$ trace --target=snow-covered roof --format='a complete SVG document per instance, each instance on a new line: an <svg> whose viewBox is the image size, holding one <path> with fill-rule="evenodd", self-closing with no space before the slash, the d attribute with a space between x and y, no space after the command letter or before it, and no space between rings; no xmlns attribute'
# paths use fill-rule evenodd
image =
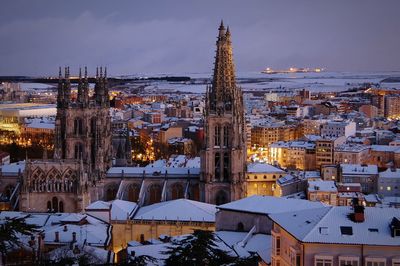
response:
<svg viewBox="0 0 400 266"><path fill-rule="evenodd" d="M372 151L385 152L394 152L398 150L400 150L400 147L396 146L382 145L371 145L371 149Z"/></svg>
<svg viewBox="0 0 400 266"><path fill-rule="evenodd" d="M111 250L106 250L103 248L94 247L86 245L82 246L77 245L76 248L79 248L80 252L79 254L76 254L72 251L75 247L65 246L60 247L53 250L48 253L49 259L56 262L66 258L73 258L77 260L80 256L84 256L89 259L90 264L98 265L99 264L112 264L114 261L114 254Z"/></svg>
<svg viewBox="0 0 400 266"><path fill-rule="evenodd" d="M0 214L0 222L8 218L23 217L25 218L27 223L39 226L39 231L43 231L45 236L44 240L45 244L59 245L63 245L71 243L73 236L73 231L76 235L76 244L81 245L86 244L94 246L104 247L108 246L111 240L111 227L109 224L102 221L89 215L73 213L32 213L18 212L2 211ZM59 239L58 243L55 240L55 235L58 231Z"/></svg>
<svg viewBox="0 0 400 266"><path fill-rule="evenodd" d="M111 220L126 220L132 218L132 216L134 212L138 206L137 203L123 200L116 199L116 200L111 201L107 202L103 201L96 201L92 203L85 208L86 211L90 213L92 211L109 211L111 208Z"/></svg>
<svg viewBox="0 0 400 266"><path fill-rule="evenodd" d="M25 161L20 161L18 162L12 163L0 166L0 170L2 175L5 176L16 176L20 173L23 173L25 169Z"/></svg>
<svg viewBox="0 0 400 266"><path fill-rule="evenodd" d="M157 203L140 208L134 216L134 220L161 220L183 221L210 222L215 223L215 214L217 210L215 205L205 203L186 199L179 199Z"/></svg>
<svg viewBox="0 0 400 266"><path fill-rule="evenodd" d="M126 220L127 218L132 216L138 205L136 203L128 201L116 199L116 200L111 201L111 219L114 220Z"/></svg>
<svg viewBox="0 0 400 266"><path fill-rule="evenodd" d="M308 181L308 191L311 192L323 191L324 192L337 192L337 188L334 181L324 181L320 180L322 181Z"/></svg>
<svg viewBox="0 0 400 266"><path fill-rule="evenodd" d="M379 173L379 178L391 178L396 179L394 178L400 179L400 170L399 168L395 169L388 168L386 171L382 172Z"/></svg>
<svg viewBox="0 0 400 266"><path fill-rule="evenodd" d="M364 211L365 215L365 221L358 223L354 222L347 216L353 212L352 208L347 206L339 206L335 207L326 207L280 213L270 215L271 219L282 227L297 239L303 242L314 243L358 244L369 245L396 246L400 246L400 237L392 237L390 230L389 225L393 217L400 217L400 209L390 208L384 208L366 207Z"/></svg>
<svg viewBox="0 0 400 266"><path fill-rule="evenodd" d="M168 178L184 178L186 179L190 177L195 178L200 175L200 168L196 168L178 167L176 168L172 167L111 167L107 173L107 177L121 177L122 175L125 177L141 178L145 177L149 178L154 177L158 177L160 176Z"/></svg>
<svg viewBox="0 0 400 266"><path fill-rule="evenodd" d="M263 163L249 163L247 167L247 173L284 173L285 171L272 165Z"/></svg>
<svg viewBox="0 0 400 266"><path fill-rule="evenodd" d="M305 200L295 199L290 199L278 197L268 196L263 196L256 195L248 197L242 199L218 206L217 208L223 210L230 210L234 211L255 213L269 215L269 214L285 212L292 210L302 210L324 206L321 202L313 202Z"/></svg>
<svg viewBox="0 0 400 266"><path fill-rule="evenodd" d="M350 164L340 164L340 166L342 170L342 174L345 175L361 175L359 174L366 175L373 175L378 174L378 169L377 165L370 165Z"/></svg>
<svg viewBox="0 0 400 266"><path fill-rule="evenodd" d="M271 249L272 241L270 235L262 234L254 234L245 242L243 247L241 242L244 240L249 233L247 232L222 231L218 231L214 234L220 239L227 245L233 249L237 254L242 255L248 256L252 253L257 253L261 258L265 262L269 264L271 261Z"/></svg>

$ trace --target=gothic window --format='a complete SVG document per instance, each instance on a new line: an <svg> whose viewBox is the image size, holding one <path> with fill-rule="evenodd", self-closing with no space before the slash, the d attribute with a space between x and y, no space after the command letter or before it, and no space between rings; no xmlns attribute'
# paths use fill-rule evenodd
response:
<svg viewBox="0 0 400 266"><path fill-rule="evenodd" d="M106 193L106 201L108 201L115 200L116 198L118 187L114 184L112 185L111 186L107 188Z"/></svg>
<svg viewBox="0 0 400 266"><path fill-rule="evenodd" d="M58 212L59 209L57 208L59 207L58 204L58 199L57 197L53 197L52 200L52 212Z"/></svg>
<svg viewBox="0 0 400 266"><path fill-rule="evenodd" d="M96 126L97 122L95 117L94 116L91 120L91 134L94 135L95 135L96 130Z"/></svg>
<svg viewBox="0 0 400 266"><path fill-rule="evenodd" d="M244 231L244 224L241 222L239 222L237 226L237 231L242 232Z"/></svg>
<svg viewBox="0 0 400 266"><path fill-rule="evenodd" d="M216 201L215 199L216 205L220 205L224 204L228 202L228 198L226 192L222 190L220 190L216 195Z"/></svg>
<svg viewBox="0 0 400 266"><path fill-rule="evenodd" d="M230 137L229 127L228 126L224 126L224 133L223 131L224 137L224 145L225 147L229 147L229 143Z"/></svg>
<svg viewBox="0 0 400 266"><path fill-rule="evenodd" d="M83 126L82 119L78 118L77 117L74 121L74 134L77 135L82 135L83 133Z"/></svg>
<svg viewBox="0 0 400 266"><path fill-rule="evenodd" d="M221 172L220 166L220 162L221 158L220 157L220 153L217 152L215 155L215 180L219 180L220 178L220 170Z"/></svg>
<svg viewBox="0 0 400 266"><path fill-rule="evenodd" d="M184 193L182 185L178 183L175 183L172 187L172 191L171 191L172 196L172 200L182 198L184 197Z"/></svg>
<svg viewBox="0 0 400 266"><path fill-rule="evenodd" d="M219 125L215 126L214 142L214 146L220 146L221 134L221 129Z"/></svg>
<svg viewBox="0 0 400 266"><path fill-rule="evenodd" d="M223 173L224 177L223 175L225 181L230 180L230 170L229 172L230 164L230 160L229 155L226 151L224 154L223 171L225 172Z"/></svg>
<svg viewBox="0 0 400 266"><path fill-rule="evenodd" d="M128 187L128 201L135 202L137 202L139 198L140 188L138 185L134 184L133 184Z"/></svg>
<svg viewBox="0 0 400 266"><path fill-rule="evenodd" d="M162 191L161 186L154 184L152 184L149 190L150 194L150 204L157 203L161 201L161 195Z"/></svg>
<svg viewBox="0 0 400 266"><path fill-rule="evenodd" d="M76 145L75 143L75 147L74 158L77 159L81 159L81 158L83 155L83 147L81 143L77 143Z"/></svg>
<svg viewBox="0 0 400 266"><path fill-rule="evenodd" d="M201 200L200 199L200 189L198 184L194 184L196 185L193 185L191 191L192 189L192 193L190 195L190 199L197 201Z"/></svg>
<svg viewBox="0 0 400 266"><path fill-rule="evenodd" d="M45 174L44 173L40 168L36 168L36 169L32 175L32 180L33 188L32 186L33 191L37 192L41 192L42 190L42 186L45 178Z"/></svg>

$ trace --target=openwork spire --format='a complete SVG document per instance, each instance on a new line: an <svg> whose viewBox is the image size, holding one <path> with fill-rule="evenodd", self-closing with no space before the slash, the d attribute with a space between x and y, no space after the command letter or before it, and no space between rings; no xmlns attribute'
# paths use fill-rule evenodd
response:
<svg viewBox="0 0 400 266"><path fill-rule="evenodd" d="M230 32L229 27L225 30L225 28L222 21L219 27L219 33L216 44L217 45L212 86L208 91L209 105L209 110L212 112L216 112L220 113L226 111L231 111L236 89L235 74L235 69L233 61L233 57Z"/></svg>

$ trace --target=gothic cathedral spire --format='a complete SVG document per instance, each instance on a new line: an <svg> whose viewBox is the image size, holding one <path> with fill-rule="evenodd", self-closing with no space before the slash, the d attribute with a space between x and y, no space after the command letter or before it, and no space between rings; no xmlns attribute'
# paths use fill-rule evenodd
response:
<svg viewBox="0 0 400 266"><path fill-rule="evenodd" d="M216 44L217 45L212 84L207 88L206 97L205 122L204 124L205 136L204 147L201 153L201 180L204 185L204 200L209 203L220 204L239 199L245 196L245 187L246 153L244 111L242 91L236 84L231 39L231 34L229 28L225 29L222 21L221 23Z"/></svg>

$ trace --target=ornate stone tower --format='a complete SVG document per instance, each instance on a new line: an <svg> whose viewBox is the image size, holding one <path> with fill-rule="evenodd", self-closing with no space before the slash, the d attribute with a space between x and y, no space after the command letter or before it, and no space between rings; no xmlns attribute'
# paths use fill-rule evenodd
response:
<svg viewBox="0 0 400 266"><path fill-rule="evenodd" d="M55 128L56 134L54 160L43 160L27 161L22 185L20 201L20 210L25 211L50 212L80 212L92 201L103 197L102 186L106 171L111 165L111 131L106 70L100 69L100 75L97 69L95 91L93 99L89 99L89 85L86 67L83 79L80 71L76 97L71 97L72 92L69 68L65 68L65 74L63 78L60 67L57 102L57 112Z"/></svg>
<svg viewBox="0 0 400 266"><path fill-rule="evenodd" d="M61 77L61 68L59 75L58 95L57 102L57 115L55 128L56 136L54 158L59 160L66 159L73 159L78 160L82 158L85 167L89 175L89 180L93 183L104 178L107 170L111 165L111 140L112 136L111 131L111 124L109 112L109 100L107 84L107 74L105 69L103 75L103 68L96 69L96 81L93 101L89 97L89 87L88 80L87 71L86 67L83 79L80 70L77 96L75 101L71 101L71 89L69 73L69 68L65 68L65 78Z"/></svg>
<svg viewBox="0 0 400 266"><path fill-rule="evenodd" d="M226 29L221 21L217 42L217 46L212 85L207 88L206 97L205 120L205 136L204 147L201 153L201 181L204 188L204 201L210 203L219 205L231 201L239 199L245 196L246 147L244 110L242 93L240 88L236 84L231 42L231 38L229 27Z"/></svg>

